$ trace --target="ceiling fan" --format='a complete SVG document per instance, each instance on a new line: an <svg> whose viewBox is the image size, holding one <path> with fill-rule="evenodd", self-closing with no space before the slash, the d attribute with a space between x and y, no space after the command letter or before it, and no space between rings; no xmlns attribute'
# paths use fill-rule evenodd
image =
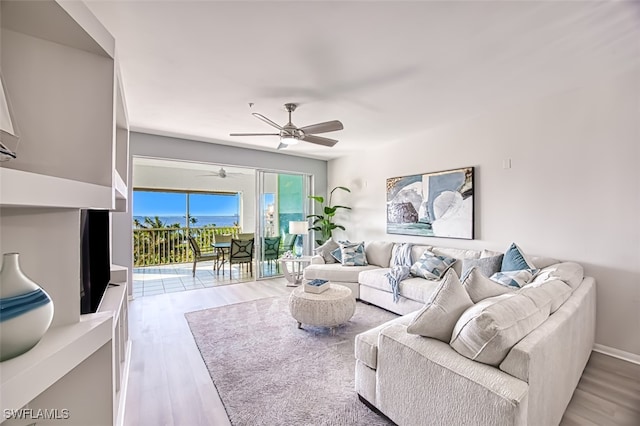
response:
<svg viewBox="0 0 640 426"><path fill-rule="evenodd" d="M243 173L239 173L227 172L222 166L219 171L215 172L210 172L206 174L198 176L213 177L211 176L216 177L223 178L232 177L236 175L240 175Z"/></svg>
<svg viewBox="0 0 640 426"><path fill-rule="evenodd" d="M314 134L332 132L344 129L342 122L336 120L305 126L299 128L292 123L291 118L291 113L296 110L298 104L292 103L288 103L284 105L289 115L288 123L283 126L281 126L261 114L254 112L252 115L273 127L279 130L279 133L231 133L230 136L280 136L280 143L277 149L281 149L296 144L300 141L308 142L329 147L334 146L338 141L333 139L317 136Z"/></svg>

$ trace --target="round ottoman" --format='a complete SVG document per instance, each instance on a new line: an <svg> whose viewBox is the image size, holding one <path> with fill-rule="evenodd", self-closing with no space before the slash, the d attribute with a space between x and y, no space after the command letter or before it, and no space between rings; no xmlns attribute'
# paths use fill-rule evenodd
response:
<svg viewBox="0 0 640 426"><path fill-rule="evenodd" d="M305 292L303 286L297 288L292 291L289 300L289 309L291 314L298 322L298 328L302 328L302 324L329 327L334 331L335 326L348 322L355 312L356 302L349 288L341 285L334 284L330 284L330 287L322 293L317 294Z"/></svg>

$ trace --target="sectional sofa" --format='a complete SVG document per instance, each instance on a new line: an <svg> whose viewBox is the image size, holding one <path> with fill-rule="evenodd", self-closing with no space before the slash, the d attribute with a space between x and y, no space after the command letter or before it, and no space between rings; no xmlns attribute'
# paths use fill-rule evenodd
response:
<svg viewBox="0 0 640 426"><path fill-rule="evenodd" d="M389 282L385 274L389 272L392 255L398 244L375 240L365 245L368 266L343 266L339 263L326 263L323 256L315 256L304 272L304 279L326 279L349 287L356 298L399 314L397 318L357 336L355 343L356 371L356 392L363 401L399 425L551 425L559 423L577 385L593 347L595 332L595 280L584 276L582 267L575 263L540 257L529 257L539 271L531 283L504 294L483 298L477 294L471 306L456 318L451 340L427 337L408 331L442 295L443 281L409 277L399 284L400 298L394 302ZM457 259L452 268L456 273L447 273L447 280L459 280L464 262L494 256L496 252L456 249L415 244L412 249L412 259L418 259L425 250ZM475 272L464 280L463 286L473 294L471 286L467 286Z"/></svg>

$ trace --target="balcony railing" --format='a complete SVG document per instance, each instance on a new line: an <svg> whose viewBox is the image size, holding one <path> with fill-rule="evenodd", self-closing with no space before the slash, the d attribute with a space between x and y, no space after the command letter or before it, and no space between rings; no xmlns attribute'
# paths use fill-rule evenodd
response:
<svg viewBox="0 0 640 426"><path fill-rule="evenodd" d="M133 258L134 266L148 266L192 262L194 257L187 238L190 234L196 239L203 253L212 250L211 246L214 241L214 235L232 235L237 236L241 228L234 226L227 227L215 227L161 228L150 229L144 228L137 228L133 230Z"/></svg>

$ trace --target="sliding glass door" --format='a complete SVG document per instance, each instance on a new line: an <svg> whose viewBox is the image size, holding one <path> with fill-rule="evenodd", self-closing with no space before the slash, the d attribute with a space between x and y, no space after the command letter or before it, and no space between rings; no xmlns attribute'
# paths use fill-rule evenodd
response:
<svg viewBox="0 0 640 426"><path fill-rule="evenodd" d="M306 217L309 212L309 198L311 187L311 175L293 174L257 170L258 204L256 231L256 264L258 272L257 278L267 278L282 275L281 267L277 260L286 251L294 252L296 243L302 246L304 254L309 254L311 246L309 235L292 233L297 229L290 229L290 222L299 222L306 221Z"/></svg>

